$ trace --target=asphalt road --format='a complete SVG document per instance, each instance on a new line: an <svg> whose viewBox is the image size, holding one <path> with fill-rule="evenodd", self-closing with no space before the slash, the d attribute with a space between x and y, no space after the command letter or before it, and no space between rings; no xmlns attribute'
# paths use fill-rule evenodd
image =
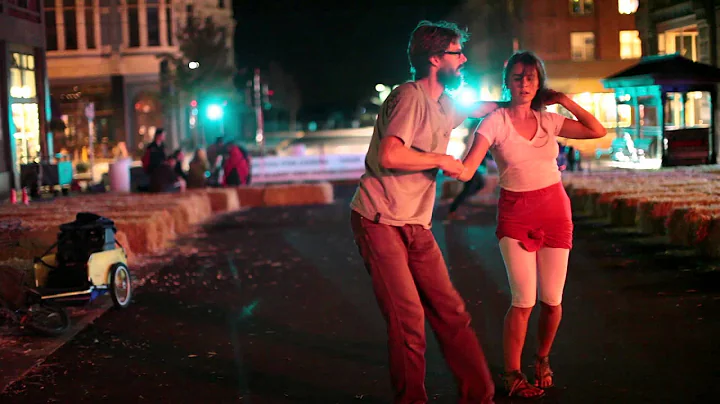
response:
<svg viewBox="0 0 720 404"><path fill-rule="evenodd" d="M256 209L220 217L190 237L179 240L179 247L137 293L130 309L108 311L19 380L8 387L0 397L2 403L82 402L215 403L388 403L391 396L387 366L384 324L349 229L347 202L328 206ZM564 303L564 317L551 360L558 385L541 403L711 403L719 393L720 273L714 263L699 259L690 251L667 249L660 239L646 238L625 229L614 229L579 217ZM442 222L445 207L439 207L433 230L450 266L451 276L467 303L494 374L502 372L501 329L510 297L503 265L494 236L494 206L469 207L466 221ZM427 387L432 402L453 403L455 385L434 341L428 347ZM533 315L525 363L530 366L535 336ZM497 403L512 402L498 395Z"/></svg>

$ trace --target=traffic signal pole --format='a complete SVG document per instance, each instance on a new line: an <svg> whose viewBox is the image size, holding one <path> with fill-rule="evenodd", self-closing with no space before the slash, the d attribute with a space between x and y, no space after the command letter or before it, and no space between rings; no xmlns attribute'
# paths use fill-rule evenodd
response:
<svg viewBox="0 0 720 404"><path fill-rule="evenodd" d="M254 97L254 103L256 118L257 125L256 134L256 142L259 144L260 148L261 155L264 155L265 148L264 127L264 121L262 105L261 92L260 69L255 68L254 73L253 85Z"/></svg>

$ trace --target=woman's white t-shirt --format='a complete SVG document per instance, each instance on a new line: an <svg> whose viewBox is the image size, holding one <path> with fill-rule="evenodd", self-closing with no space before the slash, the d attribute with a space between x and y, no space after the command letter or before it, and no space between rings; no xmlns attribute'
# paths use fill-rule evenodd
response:
<svg viewBox="0 0 720 404"><path fill-rule="evenodd" d="M482 121L476 132L485 138L490 145L490 152L497 164L499 172L499 186L509 191L523 192L541 189L558 183L562 178L556 161L559 151L557 137L566 118L558 114L542 111L533 111L538 123L536 134L531 140L524 138L515 130L506 108L500 108L492 113Z"/></svg>

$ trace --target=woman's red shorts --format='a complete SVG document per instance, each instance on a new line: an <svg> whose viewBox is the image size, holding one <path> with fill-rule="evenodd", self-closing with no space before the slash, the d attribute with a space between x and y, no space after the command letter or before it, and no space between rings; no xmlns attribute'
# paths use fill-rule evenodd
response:
<svg viewBox="0 0 720 404"><path fill-rule="evenodd" d="M515 192L501 189L500 197L498 205L498 223L496 234L498 240L507 237L519 240L524 248L528 251L533 252L545 247L572 249L573 226L570 200L561 182L556 184L542 189L524 192Z"/></svg>

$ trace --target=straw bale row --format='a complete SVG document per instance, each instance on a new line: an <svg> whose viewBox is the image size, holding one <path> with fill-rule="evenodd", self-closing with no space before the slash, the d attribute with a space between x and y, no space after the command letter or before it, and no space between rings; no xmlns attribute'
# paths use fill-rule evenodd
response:
<svg viewBox="0 0 720 404"><path fill-rule="evenodd" d="M299 205L330 204L334 202L334 190L332 184L325 182L320 183L268 185L264 186L243 186L235 188L240 204L244 207L292 206Z"/></svg>
<svg viewBox="0 0 720 404"><path fill-rule="evenodd" d="M131 262L139 255L156 253L167 247L177 235L190 231L192 226L209 219L213 214L240 210L242 200L244 206L268 206L333 203L333 189L329 183L315 184L294 184L259 187L255 186L232 188L195 190L183 193L163 194L137 194L125 193L117 194L81 195L70 198L60 198L50 203L35 203L28 205L0 205L0 223L16 222L17 228L11 232L3 230L0 252L0 261L15 258L30 259L40 255L56 242L60 225L74 220L79 212L92 212L114 220L117 230L116 239L125 249Z"/></svg>
<svg viewBox="0 0 720 404"><path fill-rule="evenodd" d="M694 168L667 169L649 172L616 171L593 174L564 175L563 183L571 199L574 212L607 219L612 225L634 227L644 234L667 236L670 243L681 246L695 247L707 256L720 257L720 169L717 165Z"/></svg>
<svg viewBox="0 0 720 404"><path fill-rule="evenodd" d="M86 211L95 213L113 220L117 229L116 239L125 249L131 262L140 254L149 254L156 253L169 245L174 237L190 230L191 225L204 221L212 215L212 205L207 192L191 194L154 195L136 194L108 194L59 199L51 203L33 204L29 206L7 205L0 207L0 220L19 220L20 230L15 231L0 253L0 259L13 258L30 258L40 255L56 241L60 225L74 220L77 213Z"/></svg>

